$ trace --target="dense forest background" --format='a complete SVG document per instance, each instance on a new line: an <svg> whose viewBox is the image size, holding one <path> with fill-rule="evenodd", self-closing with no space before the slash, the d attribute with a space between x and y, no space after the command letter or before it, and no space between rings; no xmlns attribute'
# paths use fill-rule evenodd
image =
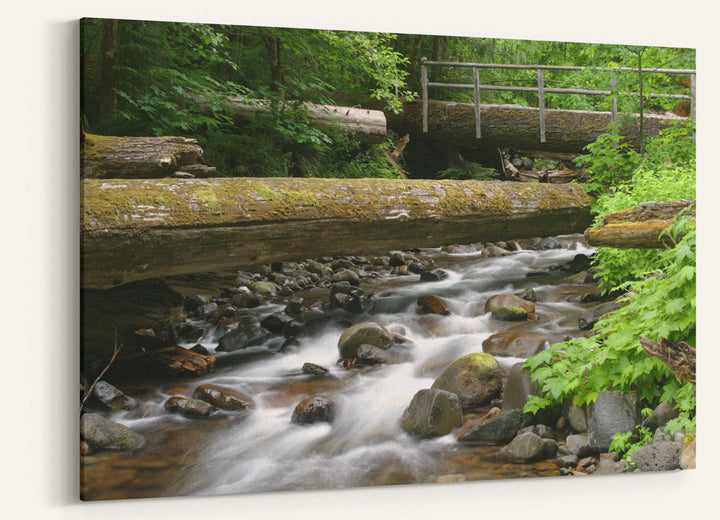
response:
<svg viewBox="0 0 720 520"><path fill-rule="evenodd" d="M644 67L649 68L694 68L695 51L691 49L441 36L119 20L83 19L81 27L81 109L86 131L109 135L180 135L197 138L205 150L204 161L224 176L397 177L396 171L382 158L382 148L393 148L393 135L386 144L367 144L332 131L309 125L301 102L372 108L392 112L401 111L403 101L415 99L420 91L420 57L436 60L496 63L563 65L589 67L579 72L547 71L545 81L548 87L608 89L609 78L588 68ZM546 105L551 108L610 110L609 97L546 94ZM270 100L278 110L240 122L232 118L227 96L239 97L251 103L258 99ZM534 70L483 70L481 80L484 84L531 86L537 81ZM688 85L675 76L646 74L643 79L645 90L688 95ZM483 102L537 106L537 93L505 92L483 92ZM472 83L469 69L431 68L429 80L452 83ZM433 99L472 102L472 91L433 89ZM676 100L643 98L644 110L662 112L675 108ZM638 91L638 74L621 74L618 78L618 91ZM640 101L636 96L618 98L620 111L637 112Z"/></svg>

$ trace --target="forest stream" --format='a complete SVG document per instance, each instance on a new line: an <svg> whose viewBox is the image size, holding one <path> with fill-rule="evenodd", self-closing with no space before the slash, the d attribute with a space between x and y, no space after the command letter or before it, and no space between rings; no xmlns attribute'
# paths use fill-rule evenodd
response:
<svg viewBox="0 0 720 520"><path fill-rule="evenodd" d="M342 488L375 485L461 481L561 475L554 458L532 463L509 462L497 455L501 447L456 442L455 431L440 437L420 440L403 431L400 419L417 391L428 388L449 364L467 354L483 351L482 342L495 333L508 330L542 335L548 340L543 346L585 333L578 326L578 318L598 304L585 296L598 294L596 286L561 268L580 255L592 255L580 234L546 239L548 248L522 249L517 243L501 256L485 256L481 249L467 246L417 250L413 254L430 260L449 275L440 281L421 281L419 274L396 275L389 270L371 272L370 265L359 269L363 294L374 296L368 309L352 315L342 313L321 321L308 333L298 333L296 343L279 348L284 338L276 336L259 345L232 352L216 351L221 333L198 319L190 322L207 327L202 339L181 344L189 349L198 342L217 358L215 370L201 377L125 383L121 389L138 403L133 410L108 412L103 415L143 436L142 446L130 451L99 451L81 457L81 495L88 500L184 495L206 495L287 490ZM392 363L346 368L338 363L338 339L351 323L376 322L401 339L389 351L395 351ZM255 407L248 412L217 412L206 418L192 418L166 410L165 403L171 395L186 394L201 384L212 384L251 396ZM516 294L526 288L535 291L535 310L530 320L518 322L497 320L483 306L492 295ZM303 399L316 393L331 397L337 408L332 423L297 424L291 421L294 408ZM268 299L260 306L242 311L260 318L285 311L287 299ZM431 294L446 303L449 314L418 313L418 298ZM510 367L525 360L519 357L495 355L505 375ZM498 398L488 406L464 411L464 421L486 413L492 405L503 406ZM311 375L300 370L306 362L328 369L325 375Z"/></svg>

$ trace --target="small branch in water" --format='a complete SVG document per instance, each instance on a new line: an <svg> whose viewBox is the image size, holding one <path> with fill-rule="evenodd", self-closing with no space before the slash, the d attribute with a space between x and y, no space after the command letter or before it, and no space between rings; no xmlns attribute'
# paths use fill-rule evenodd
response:
<svg viewBox="0 0 720 520"><path fill-rule="evenodd" d="M115 360L121 348L117 343L117 328L113 325L114 332L115 336L114 343L114 351L112 357L108 363L97 377L90 386L87 391L81 403L80 411L81 413L87 400L92 393L93 390L96 385L102 378L107 371Z"/></svg>

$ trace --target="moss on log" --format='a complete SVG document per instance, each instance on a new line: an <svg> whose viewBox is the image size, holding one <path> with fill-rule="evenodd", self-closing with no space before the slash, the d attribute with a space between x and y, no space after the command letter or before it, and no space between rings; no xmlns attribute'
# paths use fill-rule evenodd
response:
<svg viewBox="0 0 720 520"><path fill-rule="evenodd" d="M195 139L174 136L156 137L125 137L82 134L80 160L82 178L153 178L169 176L184 166L194 165L204 152Z"/></svg>
<svg viewBox="0 0 720 520"><path fill-rule="evenodd" d="M106 288L134 280L338 254L367 254L389 250L580 232L590 224L589 199L581 186L501 182L362 179L275 179L237 178L230 179L156 180L85 180L82 184L82 286Z"/></svg>
<svg viewBox="0 0 720 520"><path fill-rule="evenodd" d="M586 229L585 236L588 244L596 247L631 248L644 248L648 249L674 247L675 243L671 237L663 233L671 224L680 211L685 210L685 214L695 217L696 207L695 201L681 200L679 201L651 201L642 203L634 207L608 214L601 217L602 225Z"/></svg>
<svg viewBox="0 0 720 520"><path fill-rule="evenodd" d="M428 109L428 134L422 133L422 101L405 102L403 113L388 116L388 127L400 135L409 133L416 146L421 141L443 143L457 150L468 148L487 149L490 155L497 154L497 147L519 149L573 153L582 153L585 146L595 141L600 134L606 132L612 120L611 112L546 109L546 143L540 143L539 109L512 105L481 105L481 139L475 138L475 115L474 104L438 101L430 101ZM672 122L684 118L645 114L643 132L646 137L655 135ZM638 115L620 114L620 122L625 121L620 131L632 143L639 141Z"/></svg>

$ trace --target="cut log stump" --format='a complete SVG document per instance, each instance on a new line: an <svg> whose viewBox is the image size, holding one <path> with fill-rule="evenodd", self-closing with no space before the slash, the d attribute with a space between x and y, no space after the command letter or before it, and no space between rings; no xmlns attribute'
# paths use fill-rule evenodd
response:
<svg viewBox="0 0 720 520"><path fill-rule="evenodd" d="M635 207L608 214L601 217L602 222L600 226L589 228L584 232L588 244L597 247L628 248L663 248L674 247L675 242L669 235L662 233L673 223L673 219L684 209L685 214L695 218L696 206L695 201L681 200L659 202L653 201L642 203Z"/></svg>

